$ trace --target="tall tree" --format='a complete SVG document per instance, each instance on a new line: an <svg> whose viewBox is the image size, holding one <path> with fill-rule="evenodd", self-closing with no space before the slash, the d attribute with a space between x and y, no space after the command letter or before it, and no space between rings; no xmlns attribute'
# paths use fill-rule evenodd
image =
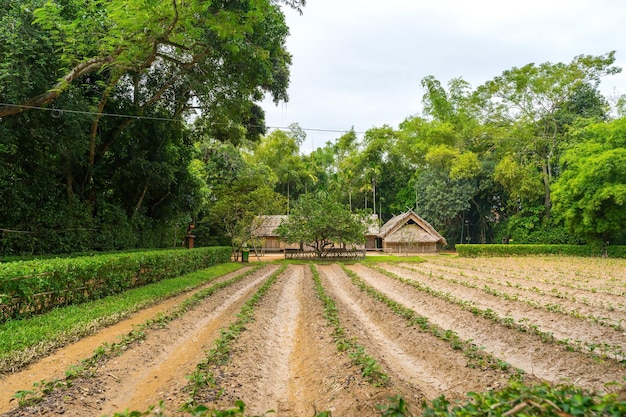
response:
<svg viewBox="0 0 626 417"><path fill-rule="evenodd" d="M563 109L574 102L575 98L584 90L597 88L602 77L618 73L621 69L613 65L615 60L615 51L601 56L582 55L575 58L568 64L547 62L539 65L531 64L505 71L499 76L479 87L476 95L481 98L486 110L486 121L510 126L512 134L504 145L514 154L528 156L526 162L537 167L541 173L545 211L545 216L549 218L551 206L551 188L555 169L564 139L564 133L561 128L563 119Z"/></svg>
<svg viewBox="0 0 626 417"><path fill-rule="evenodd" d="M612 240L622 244L626 238L624 227L626 219L626 120L622 118L609 123L591 125L580 133L585 139L565 153L562 159L563 173L554 186L554 213L563 220L566 226L570 231L584 237L589 241L603 244Z"/></svg>
<svg viewBox="0 0 626 417"><path fill-rule="evenodd" d="M254 147L253 153L249 158L251 162L267 166L274 172L278 179L276 186L276 190L281 194L285 196L287 200L287 211L289 212L291 206L290 202L296 199L300 193L304 191L304 185L309 177L308 173L306 172L303 158L300 152L300 146L305 139L303 130L297 125L291 125L289 131L279 130L275 130L263 138L259 144Z"/></svg>
<svg viewBox="0 0 626 417"><path fill-rule="evenodd" d="M52 213L74 213L59 218L81 219L82 225L66 224L63 229L94 229L104 217L113 222L134 222L143 230L154 230L153 224L140 222L141 215L169 223L168 216L193 215L200 185L195 177L186 172L190 157L185 118L191 107L199 107L213 137L237 143L258 138L263 132L263 115L256 103L267 93L277 100L286 100L291 57L284 47L288 29L278 3L298 8L304 7L304 1L245 0L208 2L204 1L160 0L146 2L114 0L85 2L73 0L26 0L18 2L0 0L0 109L0 126L6 145L0 151L2 164L18 157L12 163L14 170L2 181L19 185L20 191L0 190L0 199L17 201L23 209L3 218L1 227L26 231L61 228L57 221L40 213L43 205ZM47 196L51 205L35 204L27 195L41 195L40 188ZM33 218L42 219L37 225L28 222Z"/></svg>
<svg viewBox="0 0 626 417"><path fill-rule="evenodd" d="M245 63L251 65L237 82L244 83L254 80L255 85L271 90L277 100L284 97L288 74L285 64L290 59L283 46L286 29L282 15L273 1L219 1L215 2L171 0L159 0L147 3L136 1L116 0L85 2L71 0L65 1L32 2L37 25L44 30L46 37L59 51L60 77L52 82L45 91L40 91L13 106L6 106L0 109L0 118L28 110L32 106L41 106L53 102L71 86L88 76L107 71L106 85L113 86L125 76L140 74L150 68L158 67L171 70L161 81L161 88L153 99L158 101L166 90L181 79L188 76L220 77ZM297 0L283 2L299 10L306 2ZM264 35L270 43L258 43ZM5 0L6 10L13 7ZM16 29L14 24L4 30ZM6 36L16 42L22 41ZM211 67L215 72L205 71ZM102 98L106 101L106 91Z"/></svg>
<svg viewBox="0 0 626 417"><path fill-rule="evenodd" d="M286 202L284 198L274 190L277 178L268 166L257 163L248 163L239 150L231 144L224 144L214 140L203 143L203 152L197 155L204 164L208 196L205 205L198 216L196 230L200 233L221 235L226 237L232 248L233 254L237 255L243 246L251 242L253 230L253 222L258 215L279 214L284 212Z"/></svg>

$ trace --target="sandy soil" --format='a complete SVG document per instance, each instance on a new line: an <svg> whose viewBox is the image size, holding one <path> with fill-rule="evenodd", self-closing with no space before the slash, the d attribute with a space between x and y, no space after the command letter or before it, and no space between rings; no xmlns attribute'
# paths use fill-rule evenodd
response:
<svg viewBox="0 0 626 417"><path fill-rule="evenodd" d="M409 286L363 266L350 267L371 285L445 329L455 330L463 339L470 339L490 353L531 375L555 383L574 383L589 388L603 390L607 382L622 381L626 375L626 367L616 361L607 359L599 360L588 354L570 351L565 347L552 343L546 343L530 332L521 332L494 322L486 318L477 316L457 305L417 290ZM476 305L488 305L509 316L524 317L522 312L528 312L528 306L523 303L512 303L501 299L502 308L486 294L475 294L472 290L465 287L456 288L454 284L435 279L425 279L425 283L444 292L455 292L460 299L473 301ZM569 316L556 317L550 312L534 312L533 320L529 324L544 328L557 328L560 334L585 337L579 329L589 328L589 323L582 319L572 323ZM423 279L424 275L408 270L403 270L395 266L387 265L386 269L417 280ZM623 333L619 333L619 347L626 348L626 338ZM559 328L558 323L566 323L571 327ZM416 268L427 269L429 265L420 264ZM612 330L606 332L612 337L618 333ZM597 325L600 330L605 331L605 327Z"/></svg>
<svg viewBox="0 0 626 417"><path fill-rule="evenodd" d="M470 367L466 356L447 342L408 324L355 286L339 265L317 265L325 291L335 301L342 326L381 366L390 379L386 387L375 387L365 381L346 353L338 353L323 313L322 303L316 296L309 266L290 265L255 308L254 318L234 344L230 363L215 369L220 395L213 388L199 393L198 399L206 405L225 408L242 398L250 415L260 415L272 409L277 416L310 416L320 411L331 410L334 416L378 416L375 405L387 402L389 396L401 394L418 413L421 401L443 395L451 399L462 399L467 391L480 391L505 385L511 372L487 367ZM109 415L128 409L144 410L162 400L167 411L173 414L189 397L186 378L204 358L224 328L235 320L243 304L278 267L267 265L239 282L217 292L181 317L158 328L147 329L145 341L130 346L118 356L101 363L91 376L78 379L68 390L56 390L34 406L18 408L11 396L18 390L31 389L33 382L62 378L67 367L91 355L96 346L112 342L138 324L176 307L191 293L173 298L56 352L20 372L0 376L0 412L4 416L62 415L68 416ZM429 257L427 263L401 265L381 264L386 270L515 319L527 318L534 325L562 339L569 338L626 347L624 333L584 318L576 318L567 311L578 308L583 313L620 321L626 313L617 307L619 292L625 282L624 263L592 268L538 259L530 279L528 263L491 260L460 260L450 256ZM626 367L610 358L599 360L588 353L571 352L559 344L542 342L535 334L515 330L474 314L455 304L421 291L358 263L348 267L369 285L442 328L452 330L499 359L525 371L528 381L566 382L603 390L607 382L624 380ZM519 296L519 300L506 300L481 290L484 285ZM564 312L554 312L540 306L560 302Z"/></svg>

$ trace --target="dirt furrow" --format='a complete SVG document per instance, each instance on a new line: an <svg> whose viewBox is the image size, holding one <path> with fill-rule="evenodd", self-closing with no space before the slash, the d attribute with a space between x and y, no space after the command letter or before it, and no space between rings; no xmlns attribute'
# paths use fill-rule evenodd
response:
<svg viewBox="0 0 626 417"><path fill-rule="evenodd" d="M451 274L457 277L471 280L480 285L499 286L503 291L533 300L537 300L543 303L566 303L569 309L579 309L583 314L609 318L617 323L622 320L626 319L626 298L619 295L576 288L570 284L550 283L508 275L504 278L499 271L491 271L469 270L460 266L456 267L429 262L408 266L436 274Z"/></svg>
<svg viewBox="0 0 626 417"><path fill-rule="evenodd" d="M622 259L563 257L546 257L466 258L446 258L430 257L429 262L475 271L496 273L504 279L517 278L532 282L539 282L555 284L599 293L603 292L622 296L626 294L626 262Z"/></svg>
<svg viewBox="0 0 626 417"><path fill-rule="evenodd" d="M595 361L588 355L576 352L570 352L561 346L542 342L530 333L521 332L493 322L483 317L476 316L457 305L419 291L414 288L361 265L355 265L349 267L371 286L443 328L454 330L461 338L474 341L476 345L484 347L486 351L531 375L556 383L561 382L576 383L584 387L602 390L606 382L621 381L626 375L626 369L612 360Z"/></svg>
<svg viewBox="0 0 626 417"><path fill-rule="evenodd" d="M215 279L208 283L196 288L165 300L135 313L115 324L101 329L94 334L62 348L53 351L47 356L19 371L11 374L0 375L0 414L16 406L16 401L12 399L13 394L20 390L32 389L32 383L44 380L49 381L64 378L66 370L73 366L79 365L80 361L90 356L96 348L106 343L114 343L121 337L129 333L135 327L160 314L166 314L186 299L205 288L246 272L252 267L246 267Z"/></svg>
<svg viewBox="0 0 626 417"><path fill-rule="evenodd" d="M254 392L258 395L254 398L247 398L250 403L250 412L256 415L271 409L275 410L279 413L294 411L296 404L293 397L289 396L290 391L288 387L294 379L290 367L290 358L295 348L295 329L297 325L297 319L301 312L301 301L297 288L302 285L304 276L302 271L303 267L290 268L288 276L283 276L277 302L274 304L275 312L268 320L263 320L259 330L266 340L259 341L261 345L256 353L265 352L257 356L258 370L258 377L255 383Z"/></svg>
<svg viewBox="0 0 626 417"><path fill-rule="evenodd" d="M276 416L309 416L321 411L328 410L338 416L376 416L375 405L386 401L391 391L372 387L363 381L358 368L354 366L349 358L338 353L323 315L321 304L316 297L309 268L301 265L291 265L255 309L255 319L237 341L232 358L227 366L221 369L219 381L223 392L219 399L205 399L204 403L220 408L230 407L238 399L244 400L250 415L260 415L274 409Z"/></svg>
<svg viewBox="0 0 626 417"><path fill-rule="evenodd" d="M124 353L105 362L96 370L93 376L77 379L69 390L57 392L36 406L18 410L6 415L17 416L40 414L44 412L61 413L66 416L108 415L128 409L135 410L146 410L149 406L158 404L160 400L164 400L168 410L175 410L186 398L187 394L180 392L187 382L186 376L192 372L195 366L205 355L204 351L219 334L219 330L233 320L245 300L277 267L269 266L203 300L201 304L181 317L160 328L148 331L146 339L141 344L130 346ZM87 351L83 357L89 356Z"/></svg>
<svg viewBox="0 0 626 417"><path fill-rule="evenodd" d="M483 310L490 309L502 317L512 317L517 323L521 320L527 321L529 325L537 326L539 330L552 334L559 340L581 341L585 343L600 345L604 343L614 346L626 347L626 336L621 332L616 331L612 328L557 312L535 308L523 302L505 299L501 297L486 293L480 289L470 288L457 283L432 277L407 269L387 264L384 268L401 277L418 282L437 291L450 294L455 297L472 303Z"/></svg>
<svg viewBox="0 0 626 417"><path fill-rule="evenodd" d="M329 293L338 299L341 320L347 320L346 330L356 336L370 354L374 355L394 381L399 381L422 392L427 398L432 399L444 394L449 398L462 398L467 391L495 388L504 384L510 375L488 368L469 368L467 359L459 350L453 350L448 343L430 334L408 326L405 320L398 317L380 302L372 299L353 285L348 277L338 265L319 266Z"/></svg>

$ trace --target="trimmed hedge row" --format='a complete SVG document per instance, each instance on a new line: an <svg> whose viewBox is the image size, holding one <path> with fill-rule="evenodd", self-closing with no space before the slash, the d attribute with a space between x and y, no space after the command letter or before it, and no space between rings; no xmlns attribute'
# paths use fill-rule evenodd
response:
<svg viewBox="0 0 626 417"><path fill-rule="evenodd" d="M591 257L596 256L607 256L613 258L626 258L626 246L609 246L605 249L597 246L585 245L567 245L545 244L456 244L456 252L462 257L514 256L545 255L551 255Z"/></svg>
<svg viewBox="0 0 626 417"><path fill-rule="evenodd" d="M59 306L79 303L115 294L167 278L175 277L220 263L229 262L231 254L231 247L207 247L205 248L165 250L98 255L73 258L61 258L5 263L0 265L0 323L10 319L43 313Z"/></svg>

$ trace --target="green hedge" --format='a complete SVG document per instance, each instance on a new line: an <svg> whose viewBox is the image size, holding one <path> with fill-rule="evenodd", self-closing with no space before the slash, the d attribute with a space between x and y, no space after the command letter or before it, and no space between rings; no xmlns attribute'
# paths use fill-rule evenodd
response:
<svg viewBox="0 0 626 417"><path fill-rule="evenodd" d="M456 252L463 257L513 256L546 255L577 256L605 256L605 252L604 248L598 246L584 245L566 245L534 244L456 244ZM606 256L614 258L626 258L626 246L608 246L606 249Z"/></svg>
<svg viewBox="0 0 626 417"><path fill-rule="evenodd" d="M79 303L123 292L128 289L195 271L212 265L230 261L231 247L205 247L205 248L165 250L98 255L73 258L61 258L5 263L0 265L0 322L14 318L46 312L58 306Z"/></svg>

